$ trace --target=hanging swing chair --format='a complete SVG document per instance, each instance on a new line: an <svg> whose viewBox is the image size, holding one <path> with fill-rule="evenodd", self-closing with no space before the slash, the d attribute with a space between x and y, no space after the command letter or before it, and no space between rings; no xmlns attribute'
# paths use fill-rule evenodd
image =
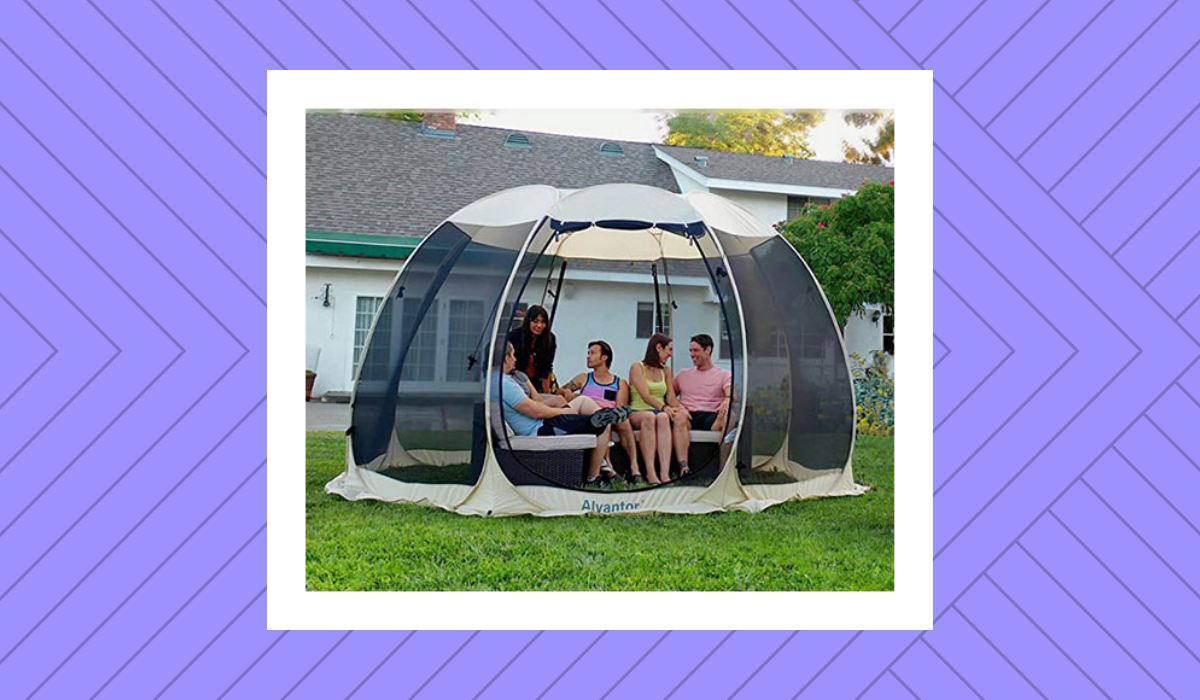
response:
<svg viewBox="0 0 1200 700"><path fill-rule="evenodd" d="M354 386L345 470L325 488L350 500L370 499L435 506L463 514L487 516L714 512L724 510L758 511L775 503L804 498L858 495L866 490L853 482L851 463L855 434L854 391L845 350L834 316L812 271L783 237L728 200L704 191L681 195L642 185L615 184L570 191L535 185L501 191L462 208L429 234L409 257L379 308L361 355ZM625 330L605 327L595 309L563 306L564 284L578 268L610 270L619 265L648 274L654 289L653 326L660 332L678 303L671 285L671 267L684 265L705 281L722 338L720 363L731 372L730 408L722 431L691 431L690 470L673 469L671 482L598 490L585 486L586 465L592 450L607 449L615 470L627 469L629 445L594 435L514 436L499 389L509 335L534 303L547 307L553 329L576 325L598 339ZM690 333L704 331L679 328L681 345Z"/></svg>

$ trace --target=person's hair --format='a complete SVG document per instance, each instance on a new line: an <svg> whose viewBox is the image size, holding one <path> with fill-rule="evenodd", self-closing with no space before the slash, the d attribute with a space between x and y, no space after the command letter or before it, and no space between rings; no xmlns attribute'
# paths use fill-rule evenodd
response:
<svg viewBox="0 0 1200 700"><path fill-rule="evenodd" d="M658 350L658 346L666 347L672 343L672 339L663 333L654 333L648 341L647 348L643 362L647 367L662 368L663 366Z"/></svg>
<svg viewBox="0 0 1200 700"><path fill-rule="evenodd" d="M545 308L539 305L533 305L528 308L524 316L522 327L522 339L525 352L532 352L542 350L548 350L553 347L554 343L549 315ZM544 321L546 326L541 336L534 336L530 327L531 323L540 316Z"/></svg>
<svg viewBox="0 0 1200 700"><path fill-rule="evenodd" d="M691 342L695 342L703 349L712 349L714 344L712 337L707 334L698 334L691 337Z"/></svg>
<svg viewBox="0 0 1200 700"><path fill-rule="evenodd" d="M588 343L588 348L595 346L599 347L601 354L605 359L605 363L606 367L611 369L611 367L613 356L613 351L610 345L606 342L602 340L595 340Z"/></svg>

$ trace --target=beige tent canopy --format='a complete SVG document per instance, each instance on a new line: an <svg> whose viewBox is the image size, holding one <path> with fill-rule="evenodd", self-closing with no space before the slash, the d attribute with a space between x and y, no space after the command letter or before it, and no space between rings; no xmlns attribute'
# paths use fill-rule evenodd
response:
<svg viewBox="0 0 1200 700"><path fill-rule="evenodd" d="M785 239L733 202L704 191L681 195L641 185L615 184L570 191L544 186L519 187L488 196L462 208L429 234L409 257L380 306L359 358L347 444L347 469L325 488L350 500L371 499L436 506L464 514L483 515L754 511L791 499L861 494L865 489L852 481L855 399L844 346L827 301L810 269ZM547 294L557 301L566 269L598 261L621 262L652 269L657 289L659 267L689 265L707 279L720 312L727 366L733 374L731 418L723 432L693 431L692 472L666 484L606 490L585 489L582 476L587 452L598 447L595 436L519 437L507 430L496 388L508 332L519 325L524 308ZM590 323L586 314L572 314L551 323ZM615 464L625 447L616 443L609 449Z"/></svg>

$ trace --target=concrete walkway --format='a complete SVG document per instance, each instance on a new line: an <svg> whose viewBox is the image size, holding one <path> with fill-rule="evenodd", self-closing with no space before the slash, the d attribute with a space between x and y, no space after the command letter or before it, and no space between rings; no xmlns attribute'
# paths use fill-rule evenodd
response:
<svg viewBox="0 0 1200 700"><path fill-rule="evenodd" d="M350 426L350 405L343 403L332 403L306 402L306 431L330 431L343 432Z"/></svg>

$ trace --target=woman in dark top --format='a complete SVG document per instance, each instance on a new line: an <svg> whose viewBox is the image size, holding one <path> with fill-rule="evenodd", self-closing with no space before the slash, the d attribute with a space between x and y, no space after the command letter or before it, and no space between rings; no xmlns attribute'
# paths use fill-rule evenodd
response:
<svg viewBox="0 0 1200 700"><path fill-rule="evenodd" d="M548 394L553 392L552 381L553 364L556 351L556 340L550 329L550 319L545 309L539 305L533 305L526 311L523 324L509 333L508 341L513 344L517 361L516 369L526 374L539 392Z"/></svg>

